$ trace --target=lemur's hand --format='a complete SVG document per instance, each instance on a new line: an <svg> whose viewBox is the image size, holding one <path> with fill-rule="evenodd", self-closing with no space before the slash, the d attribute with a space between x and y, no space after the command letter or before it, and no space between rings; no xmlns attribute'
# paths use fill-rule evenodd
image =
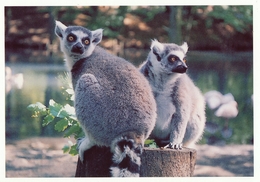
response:
<svg viewBox="0 0 260 182"><path fill-rule="evenodd" d="M178 144L174 144L170 142L169 144L163 147L164 149L167 148L173 149L182 150L182 143Z"/></svg>

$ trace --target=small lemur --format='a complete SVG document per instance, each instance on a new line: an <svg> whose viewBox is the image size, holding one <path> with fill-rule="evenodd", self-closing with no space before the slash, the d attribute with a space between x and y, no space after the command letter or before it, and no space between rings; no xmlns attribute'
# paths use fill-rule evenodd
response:
<svg viewBox="0 0 260 182"><path fill-rule="evenodd" d="M156 40L153 40L151 46L151 50L146 61L140 66L140 71L148 80L152 89L157 105L157 118L155 127L151 134L151 138L155 139L156 143L161 147L168 148L182 149L182 145L188 147L193 145L201 138L204 128L206 119L205 116L205 101L199 89L194 84L186 73L187 68L186 61L186 55L188 48L187 42L180 46L173 44L169 44L161 43Z"/></svg>
<svg viewBox="0 0 260 182"><path fill-rule="evenodd" d="M60 22L56 21L55 33L60 39L61 50L65 55L67 65L71 71L73 88L75 92L75 104L76 115L85 133L85 138L78 142L78 147L80 160L84 163L84 152L95 145L110 147L113 156L112 160L113 164L110 168L111 175L115 177L128 177L139 176L140 166L141 162L140 157L144 144L145 139L147 139L155 125L156 119L156 104L150 87L148 82L142 74L130 63L123 59L110 54L106 51L97 45L102 39L102 29L91 31L85 28L78 26L66 26Z"/></svg>

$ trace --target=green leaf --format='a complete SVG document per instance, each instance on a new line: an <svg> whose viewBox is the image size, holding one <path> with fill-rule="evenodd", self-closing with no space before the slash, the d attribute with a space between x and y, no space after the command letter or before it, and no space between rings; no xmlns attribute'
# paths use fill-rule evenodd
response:
<svg viewBox="0 0 260 182"><path fill-rule="evenodd" d="M68 153L73 156L77 155L78 153L77 148L77 144L75 144L71 146L67 146L67 145L62 148L62 149L64 153Z"/></svg>
<svg viewBox="0 0 260 182"><path fill-rule="evenodd" d="M155 142L151 144L150 143L148 147L151 148L159 148Z"/></svg>
<svg viewBox="0 0 260 182"><path fill-rule="evenodd" d="M56 123L55 127L55 131L56 130L59 132L63 131L67 128L69 123L68 119L64 118L65 119L62 119Z"/></svg>
<svg viewBox="0 0 260 182"><path fill-rule="evenodd" d="M69 95L69 99L73 101L74 101L75 96L74 91L72 88L67 89L65 90L68 95Z"/></svg>
<svg viewBox="0 0 260 182"><path fill-rule="evenodd" d="M63 149L62 147L63 153L68 153L69 152L71 147L66 145L65 147L64 145Z"/></svg>
<svg viewBox="0 0 260 182"><path fill-rule="evenodd" d="M151 148L159 148L156 143L153 139L147 139L145 142L145 146Z"/></svg>
<svg viewBox="0 0 260 182"><path fill-rule="evenodd" d="M65 90L68 94L73 95L74 95L74 90L71 88Z"/></svg>
<svg viewBox="0 0 260 182"><path fill-rule="evenodd" d="M143 144L147 145L151 144L155 141L152 139L148 139L144 141L146 142Z"/></svg>
<svg viewBox="0 0 260 182"><path fill-rule="evenodd" d="M71 106L68 104L66 104L63 109L64 109L65 112L70 116L75 116L76 115L75 112L75 108Z"/></svg>
<svg viewBox="0 0 260 182"><path fill-rule="evenodd" d="M68 119L78 122L76 116L75 115L71 115L67 117Z"/></svg>
<svg viewBox="0 0 260 182"><path fill-rule="evenodd" d="M61 118L65 118L66 117L70 115L64 110L62 105L57 103L53 100L51 99L49 102L49 106L50 112L53 116Z"/></svg>
<svg viewBox="0 0 260 182"><path fill-rule="evenodd" d="M70 154L73 156L77 155L78 153L77 148L77 144L73 144L75 145L71 146L69 153Z"/></svg>
<svg viewBox="0 0 260 182"><path fill-rule="evenodd" d="M74 124L67 129L65 135L64 133L64 137L68 137L72 135L76 136L76 139L80 137L81 135L80 136L78 135L82 132L82 128L78 125L80 124Z"/></svg>
<svg viewBox="0 0 260 182"><path fill-rule="evenodd" d="M49 114L44 117L42 125L45 126L52 122L53 121L55 117L53 115Z"/></svg>
<svg viewBox="0 0 260 182"><path fill-rule="evenodd" d="M57 117L61 111L62 107L63 106L57 103L52 99L49 101L49 107L51 114Z"/></svg>
<svg viewBox="0 0 260 182"><path fill-rule="evenodd" d="M28 110L35 111L46 111L46 106L39 102L34 103L36 104L30 104L27 108Z"/></svg>
<svg viewBox="0 0 260 182"><path fill-rule="evenodd" d="M34 103L36 104L29 104L31 105L27 106L27 109L34 112L33 117L39 117L41 115L46 115L47 113L47 111L46 106L39 102Z"/></svg>

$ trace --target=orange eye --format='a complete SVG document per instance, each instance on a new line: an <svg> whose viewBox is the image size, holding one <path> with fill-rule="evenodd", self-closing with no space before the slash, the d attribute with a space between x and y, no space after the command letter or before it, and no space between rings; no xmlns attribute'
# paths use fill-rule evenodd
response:
<svg viewBox="0 0 260 182"><path fill-rule="evenodd" d="M185 64L187 62L186 58L184 58L183 61Z"/></svg>
<svg viewBox="0 0 260 182"><path fill-rule="evenodd" d="M171 60L173 62L177 59L174 57L172 57Z"/></svg>
<svg viewBox="0 0 260 182"><path fill-rule="evenodd" d="M87 38L84 42L87 46L90 42Z"/></svg>
<svg viewBox="0 0 260 182"><path fill-rule="evenodd" d="M68 39L70 42L74 41L74 37L73 36L69 36Z"/></svg>

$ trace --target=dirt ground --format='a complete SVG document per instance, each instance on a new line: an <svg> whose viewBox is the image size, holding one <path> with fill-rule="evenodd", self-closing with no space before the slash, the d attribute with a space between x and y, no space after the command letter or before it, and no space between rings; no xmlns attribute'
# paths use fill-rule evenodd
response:
<svg viewBox="0 0 260 182"><path fill-rule="evenodd" d="M63 153L61 149L64 145L68 143L68 139L60 138L31 138L29 139L10 141L6 141L6 177L16 177L20 178L27 177L74 177L76 169L77 161L78 157ZM197 161L195 169L194 176L201 177L209 177L207 176L216 177L249 176L254 176L254 154L253 145L232 145L220 146L200 145L196 146L197 154Z"/></svg>

